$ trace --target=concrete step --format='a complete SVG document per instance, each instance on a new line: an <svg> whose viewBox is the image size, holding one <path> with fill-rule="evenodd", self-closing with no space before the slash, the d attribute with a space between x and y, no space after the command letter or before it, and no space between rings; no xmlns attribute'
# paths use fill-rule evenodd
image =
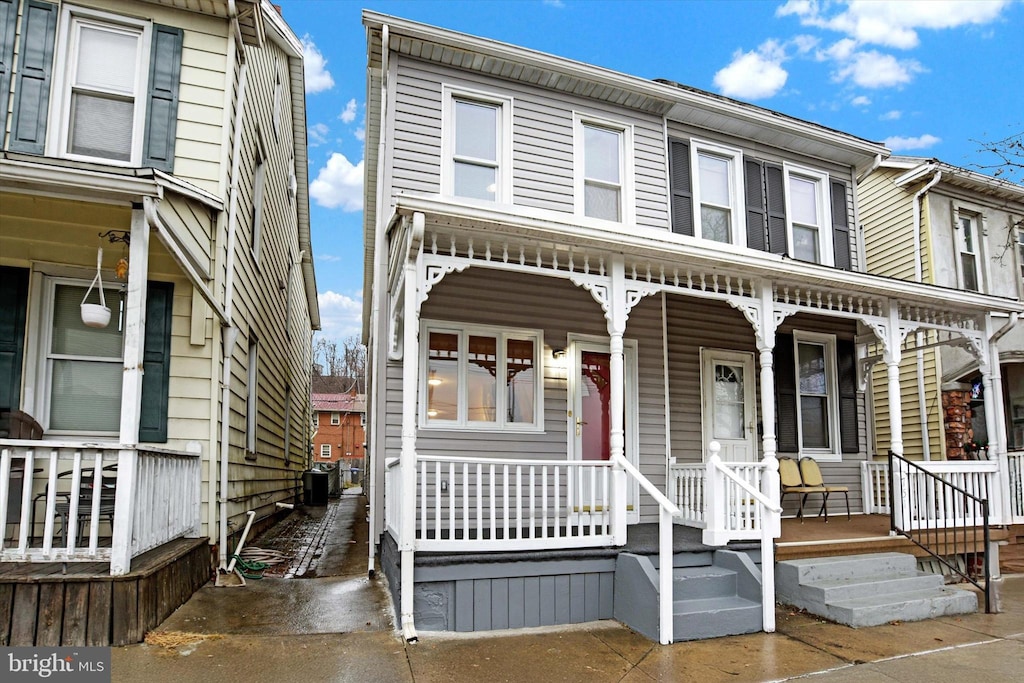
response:
<svg viewBox="0 0 1024 683"><path fill-rule="evenodd" d="M862 597L839 601L827 605L826 618L855 627L875 626L896 621L916 621L950 615L975 613L978 609L978 599L976 594L970 591L952 587L939 590L928 590L907 592L899 595L889 595Z"/></svg>
<svg viewBox="0 0 1024 683"><path fill-rule="evenodd" d="M733 595L724 597L678 600L674 602L673 632L675 642L702 639L757 632L762 629L762 611L759 603Z"/></svg>
<svg viewBox="0 0 1024 683"><path fill-rule="evenodd" d="M736 596L736 571L712 565L697 567L678 567L673 570L673 599L682 600Z"/></svg>
<svg viewBox="0 0 1024 683"><path fill-rule="evenodd" d="M878 553L871 554L800 559L777 563L776 576L784 575L787 580L800 584L809 584L824 581L832 581L882 575L889 576L912 576L917 574L916 560L912 555L901 553Z"/></svg>
<svg viewBox="0 0 1024 683"><path fill-rule="evenodd" d="M802 589L807 598L825 603L834 603L838 601L867 597L886 595L901 595L909 592L939 590L944 586L943 575L917 571L914 575L883 575L862 579L846 579L822 581L802 584Z"/></svg>

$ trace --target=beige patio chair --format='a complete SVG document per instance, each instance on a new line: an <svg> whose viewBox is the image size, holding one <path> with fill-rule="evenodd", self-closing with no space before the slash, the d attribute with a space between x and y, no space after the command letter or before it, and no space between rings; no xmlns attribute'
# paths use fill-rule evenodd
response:
<svg viewBox="0 0 1024 683"><path fill-rule="evenodd" d="M800 474L804 485L809 486L823 487L826 491L825 502L827 502L828 494L840 492L845 495L848 520L851 518L848 493L850 489L846 486L838 486L825 484L819 467L817 463L813 458L805 457L799 461ZM827 511L824 507L823 502L823 510L827 520Z"/></svg>
<svg viewBox="0 0 1024 683"><path fill-rule="evenodd" d="M796 461L790 458L779 458L779 472L781 488L780 501L780 506L788 493L802 494L797 517L803 521L803 508L807 498L812 493L820 493L823 497L823 509L827 523L827 510L825 509L828 493L824 486L809 486L802 480L799 468Z"/></svg>

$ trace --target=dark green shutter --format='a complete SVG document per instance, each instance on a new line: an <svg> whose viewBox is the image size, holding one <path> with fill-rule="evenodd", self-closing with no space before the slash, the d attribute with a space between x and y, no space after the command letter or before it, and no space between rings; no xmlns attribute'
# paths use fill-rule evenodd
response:
<svg viewBox="0 0 1024 683"><path fill-rule="evenodd" d="M841 449L842 453L859 453L859 439L857 413L857 363L855 342L838 339L836 344L839 394L840 433Z"/></svg>
<svg viewBox="0 0 1024 683"><path fill-rule="evenodd" d="M672 221L672 230L676 233L693 236L694 231L689 144L683 140L669 139L669 164L671 195Z"/></svg>
<svg viewBox="0 0 1024 683"><path fill-rule="evenodd" d="M143 154L143 166L156 168L169 172L173 170L183 35L182 29L154 24L153 31L147 107L147 115Z"/></svg>
<svg viewBox="0 0 1024 683"><path fill-rule="evenodd" d="M796 372L794 353L794 343L792 335L779 334L776 338L776 344L774 350L774 359L778 448L779 453L797 453L799 449L799 431L797 407Z"/></svg>
<svg viewBox="0 0 1024 683"><path fill-rule="evenodd" d="M6 129L6 122L8 99L11 83L12 67L14 52L16 23L17 19L17 6L14 0L0 0L0 137Z"/></svg>
<svg viewBox="0 0 1024 683"><path fill-rule="evenodd" d="M768 232L768 239L769 251L776 254L788 254L784 178L784 173L782 167L776 164L764 163Z"/></svg>
<svg viewBox="0 0 1024 683"><path fill-rule="evenodd" d="M35 0L29 0L25 5L19 53L19 67L15 76L16 88L10 143L11 150L40 154L44 152L53 61L54 41L58 9L56 5Z"/></svg>
<svg viewBox="0 0 1024 683"><path fill-rule="evenodd" d="M847 185L841 180L831 179L830 184L833 230L834 258L836 267L848 270L852 269L848 215L847 192Z"/></svg>
<svg viewBox="0 0 1024 683"><path fill-rule="evenodd" d="M764 171L762 162L754 159L744 159L745 196L746 200L746 217L747 247L763 251L767 249L767 236L766 232L767 222L764 189Z"/></svg>
<svg viewBox="0 0 1024 683"><path fill-rule="evenodd" d="M16 410L20 409L21 384L29 276L29 270L21 268L0 267L0 411Z"/></svg>
<svg viewBox="0 0 1024 683"><path fill-rule="evenodd" d="M142 391L142 397L139 436L140 442L163 443L167 441L167 427L171 349L171 335L173 292L173 283L149 281L148 285Z"/></svg>

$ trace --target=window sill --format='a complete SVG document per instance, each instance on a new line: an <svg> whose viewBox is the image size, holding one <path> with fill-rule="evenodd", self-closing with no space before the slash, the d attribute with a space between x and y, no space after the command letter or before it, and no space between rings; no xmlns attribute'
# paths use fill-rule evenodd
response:
<svg viewBox="0 0 1024 683"><path fill-rule="evenodd" d="M799 458L811 458L818 462L842 462L843 458L841 453L837 453L825 451L802 451L799 452Z"/></svg>
<svg viewBox="0 0 1024 683"><path fill-rule="evenodd" d="M520 428L475 426L451 424L447 425L428 424L422 423L418 426L420 430L431 432L463 432L487 434L546 434L543 426L533 426Z"/></svg>

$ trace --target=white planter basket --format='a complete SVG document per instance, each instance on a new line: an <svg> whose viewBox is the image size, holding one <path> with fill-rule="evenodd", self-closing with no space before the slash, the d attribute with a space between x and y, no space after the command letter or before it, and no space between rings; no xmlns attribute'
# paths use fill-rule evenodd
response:
<svg viewBox="0 0 1024 683"><path fill-rule="evenodd" d="M101 275L102 255L104 251L100 248L97 255L97 272L84 297L81 306L81 318L84 325L95 328L105 328L109 323L112 311L106 306L103 285ZM94 287L98 287L100 304L87 303L88 298Z"/></svg>

